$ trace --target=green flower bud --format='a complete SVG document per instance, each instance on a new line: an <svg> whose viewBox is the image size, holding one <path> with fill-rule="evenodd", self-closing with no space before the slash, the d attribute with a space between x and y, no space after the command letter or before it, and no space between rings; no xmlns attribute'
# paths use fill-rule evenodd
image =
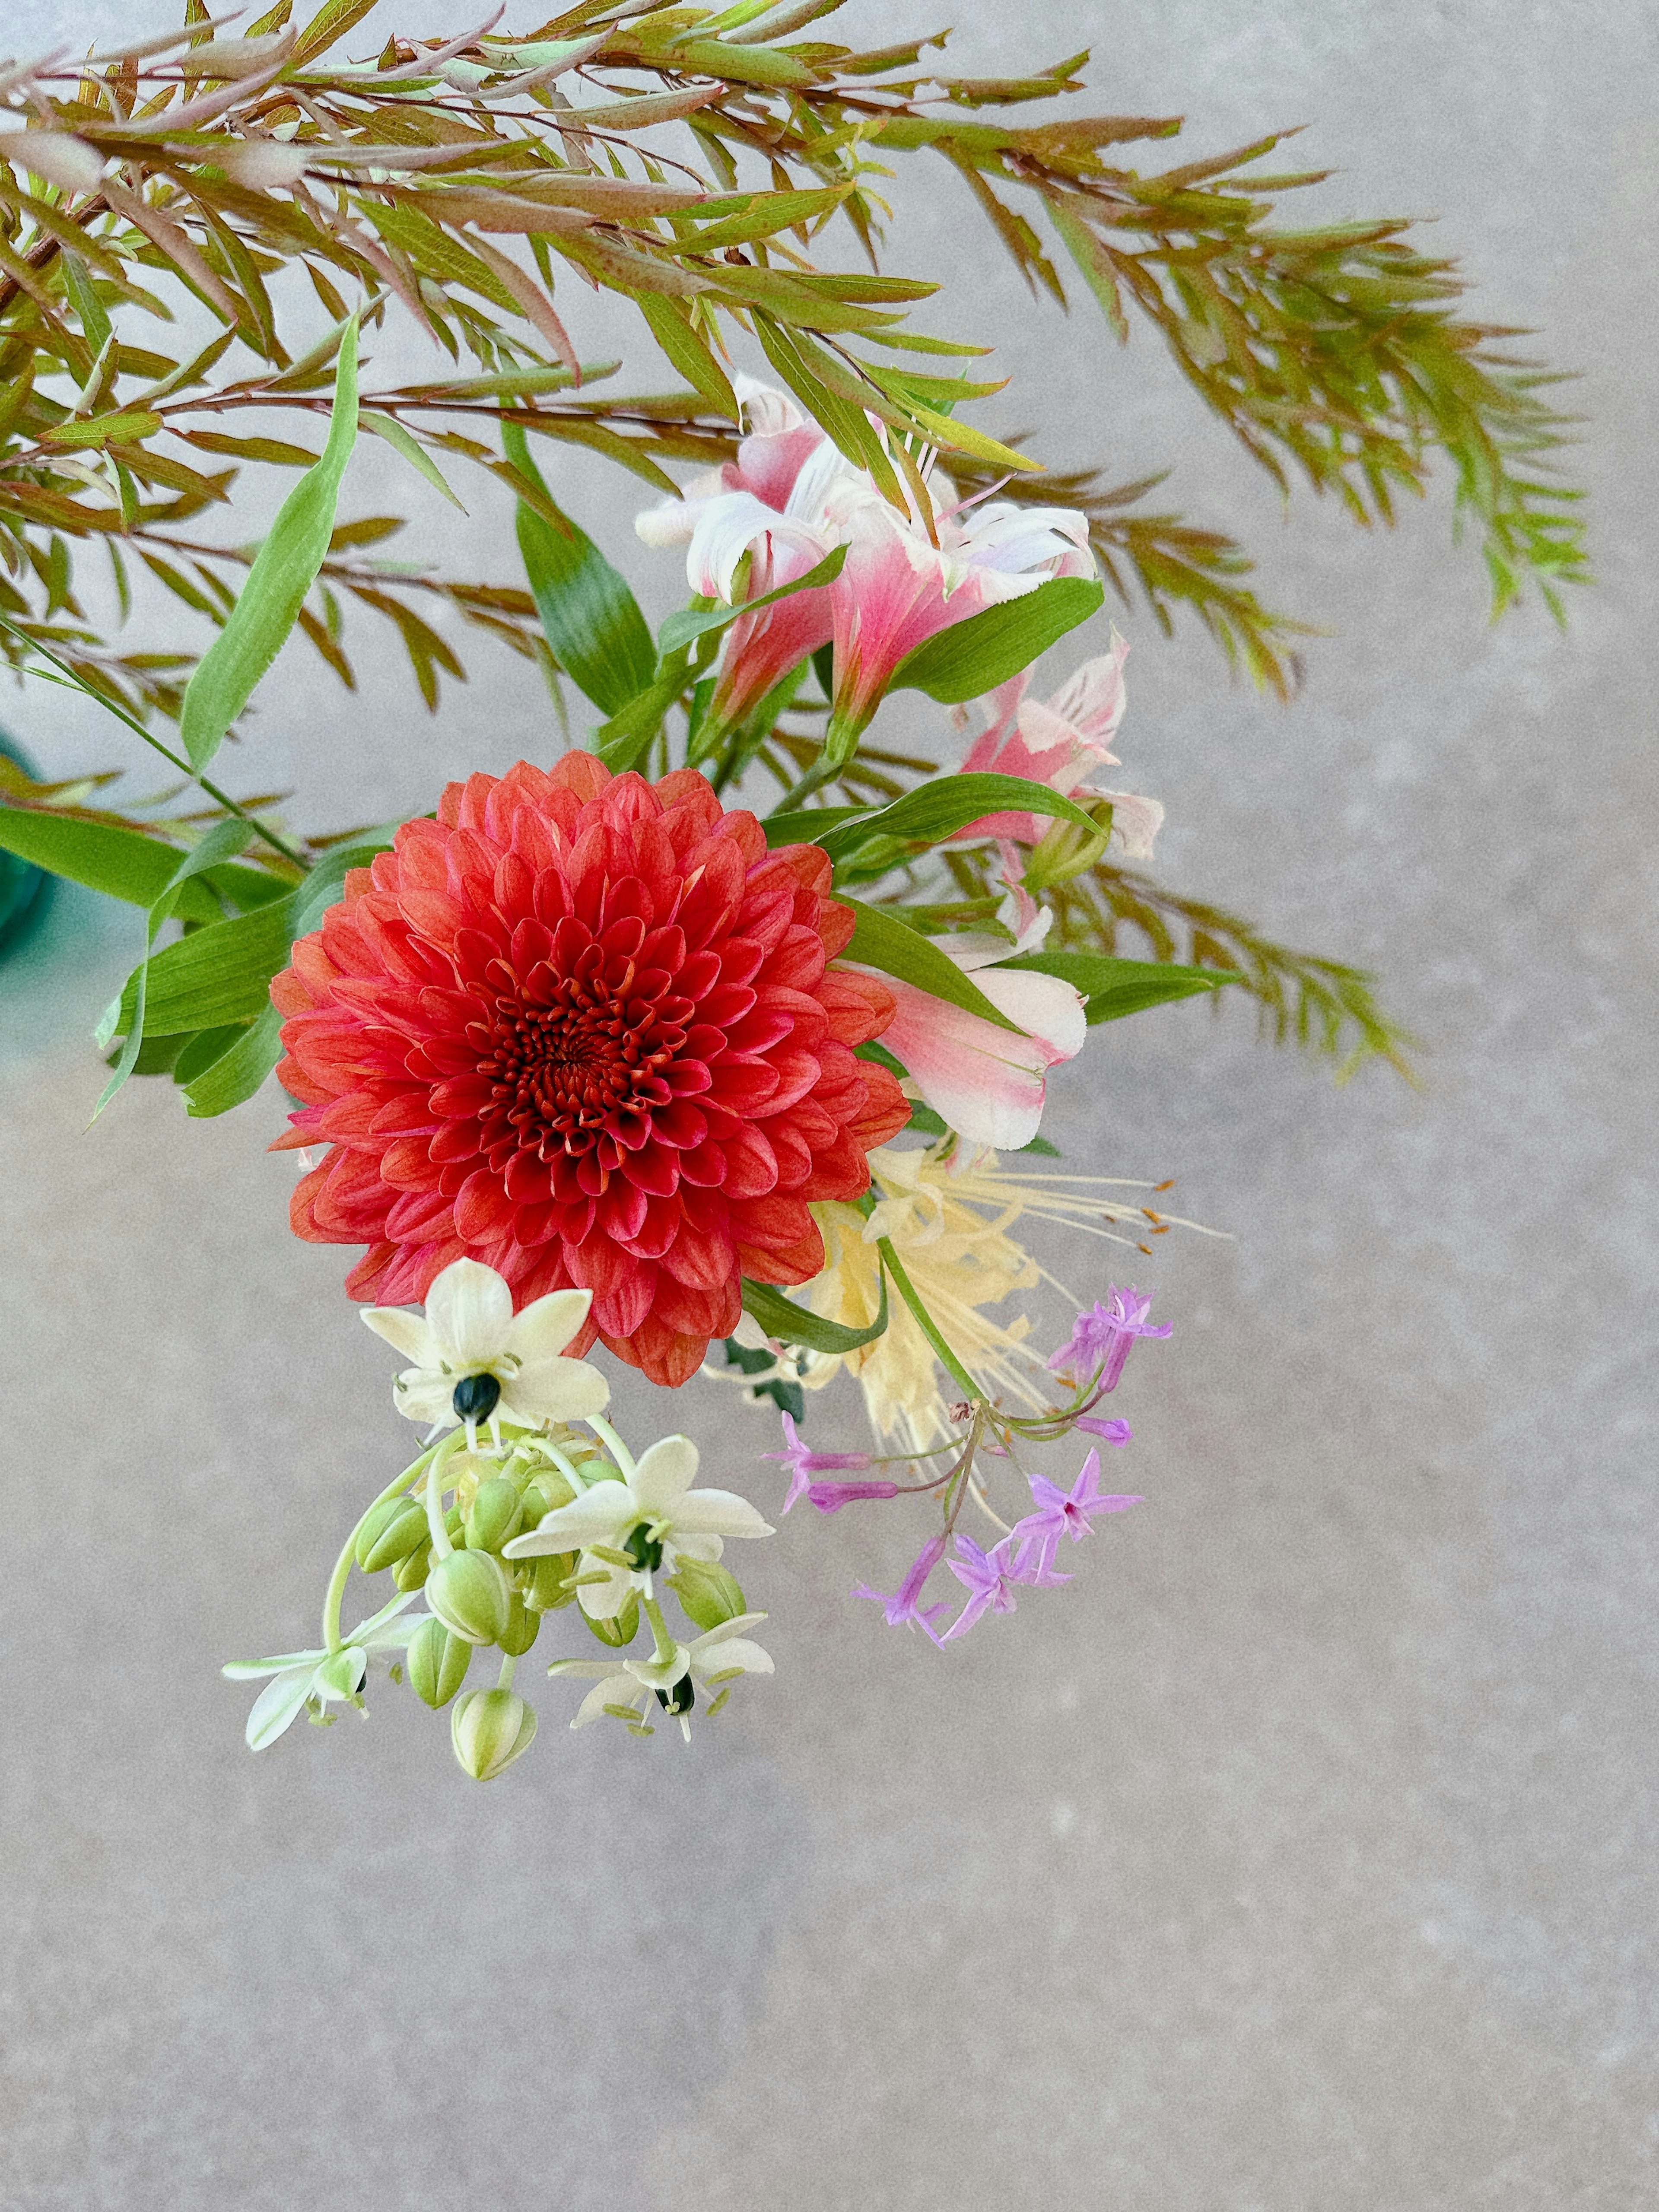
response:
<svg viewBox="0 0 1659 2212"><path fill-rule="evenodd" d="M357 1560L366 1573L375 1573L398 1563L426 1541L428 1532L427 1517L423 1508L412 1499L396 1500L400 1510L383 1522L367 1547L360 1539Z"/></svg>
<svg viewBox="0 0 1659 2212"><path fill-rule="evenodd" d="M452 1720L452 1741L458 1761L467 1774L483 1782L496 1778L530 1747L538 1728L535 1713L524 1699L508 1689L468 1692L454 1705Z"/></svg>
<svg viewBox="0 0 1659 2212"><path fill-rule="evenodd" d="M732 1574L719 1562L707 1561L683 1554L678 1559L675 1573L665 1580L676 1592L684 1613L698 1629L708 1632L747 1611L743 1592Z"/></svg>
<svg viewBox="0 0 1659 2212"><path fill-rule="evenodd" d="M521 1595L515 1590L512 1596L508 1623L499 1641L503 1653L513 1657L520 1656L532 1646L539 1631L541 1613L527 1607Z"/></svg>
<svg viewBox="0 0 1659 2212"><path fill-rule="evenodd" d="M526 1484L522 1497L525 1528L532 1529L547 1512L571 1502L575 1493L565 1478L555 1469L541 1468Z"/></svg>
<svg viewBox="0 0 1659 2212"><path fill-rule="evenodd" d="M424 1621L413 1635L407 1652L410 1682L422 1700L434 1710L444 1706L460 1689L469 1666L472 1645L447 1629L435 1616Z"/></svg>
<svg viewBox="0 0 1659 2212"><path fill-rule="evenodd" d="M379 1536L391 1523L400 1516L408 1501L405 1498L398 1497L378 1503L366 1516L355 1539L354 1553L357 1566L367 1572L366 1561Z"/></svg>
<svg viewBox="0 0 1659 2212"><path fill-rule="evenodd" d="M572 1553L543 1554L521 1563L521 1570L529 1569L528 1576L522 1584L526 1605L536 1612L558 1608L574 1601L575 1590L561 1586L576 1572L576 1554Z"/></svg>
<svg viewBox="0 0 1659 2212"><path fill-rule="evenodd" d="M489 1553L457 1550L435 1565L425 1586L428 1607L452 1631L471 1644L495 1644L507 1627L510 1609L510 1588L503 1568Z"/></svg>
<svg viewBox="0 0 1659 2212"><path fill-rule="evenodd" d="M519 1530L523 1522L523 1510L516 1486L507 1479L495 1477L480 1483L465 1517L467 1548L497 1553Z"/></svg>
<svg viewBox="0 0 1659 2212"><path fill-rule="evenodd" d="M418 1546L398 1563L394 1577L395 1586L400 1593L420 1590L428 1580L432 1559L430 1542Z"/></svg>
<svg viewBox="0 0 1659 2212"><path fill-rule="evenodd" d="M445 1529L453 1544L465 1546L465 1511L459 1503L448 1507L444 1518Z"/></svg>
<svg viewBox="0 0 1659 2212"><path fill-rule="evenodd" d="M367 1662L365 1652L359 1647L346 1645L331 1655L318 1667L314 1679L317 1689L330 1697L343 1698L353 1697L358 1692L366 1677Z"/></svg>
<svg viewBox="0 0 1659 2212"><path fill-rule="evenodd" d="M592 1634L603 1643L615 1649L623 1648L633 1641L638 1629L639 1607L637 1592L630 1591L621 1612L611 1620L596 1620L584 1613L583 1618Z"/></svg>

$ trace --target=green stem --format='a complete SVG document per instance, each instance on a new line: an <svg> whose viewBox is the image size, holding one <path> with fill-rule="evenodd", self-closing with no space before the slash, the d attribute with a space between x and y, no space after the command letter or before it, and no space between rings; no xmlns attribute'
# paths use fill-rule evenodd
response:
<svg viewBox="0 0 1659 2212"><path fill-rule="evenodd" d="M980 1400L983 1395L955 1355L924 1305L888 1237L878 1239L878 1250L927 1340L954 1380L957 1381L969 1401Z"/></svg>
<svg viewBox="0 0 1659 2212"><path fill-rule="evenodd" d="M442 1440L433 1454L427 1470L426 1509L429 1533L434 1558L440 1562L452 1555L453 1547L446 1527L442 1503L442 1472L447 1458L465 1439L463 1431L458 1428Z"/></svg>
<svg viewBox="0 0 1659 2212"><path fill-rule="evenodd" d="M510 1689L515 1675L518 1660L514 1655L503 1655L496 1686L497 1689Z"/></svg>
<svg viewBox="0 0 1659 2212"><path fill-rule="evenodd" d="M667 1628L659 1603L653 1595L645 1595L641 1601L641 1608L652 1627L655 1646L653 1656L656 1663L665 1662L673 1657L677 1648L676 1640Z"/></svg>
<svg viewBox="0 0 1659 2212"><path fill-rule="evenodd" d="M636 1471L636 1462L612 1425L601 1415L587 1418L586 1424L611 1450L625 1481L631 1482Z"/></svg>
<svg viewBox="0 0 1659 2212"><path fill-rule="evenodd" d="M538 1449L552 1462L571 1486L574 1495L580 1496L588 1486L585 1479L568 1455L545 1437L538 1439Z"/></svg>
<svg viewBox="0 0 1659 2212"><path fill-rule="evenodd" d="M125 725L229 814L246 823L252 831L287 860L304 871L307 865L302 854L267 827L149 731L140 721L82 680L70 665L1 613L0 624L24 641L30 649L57 666L65 681Z"/></svg>
<svg viewBox="0 0 1659 2212"><path fill-rule="evenodd" d="M340 1611L358 1536L370 1515L414 1482L439 1447L434 1446L420 1456L371 1503L353 1528L337 1562L326 1591L323 1618L323 1631L325 1647L331 1655L343 1647L339 1630Z"/></svg>

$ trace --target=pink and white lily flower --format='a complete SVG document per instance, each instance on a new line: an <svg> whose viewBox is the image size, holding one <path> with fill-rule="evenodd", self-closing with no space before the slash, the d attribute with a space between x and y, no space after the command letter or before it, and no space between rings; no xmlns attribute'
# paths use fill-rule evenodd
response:
<svg viewBox="0 0 1659 2212"><path fill-rule="evenodd" d="M974 1146L1017 1151L1039 1133L1048 1068L1076 1056L1086 1038L1085 1001L1075 988L1055 976L1003 968L1001 963L1041 948L1052 922L1052 913L1012 886L998 915L1016 934L1012 941L988 932L951 933L930 940L973 978L979 991L1019 1029L1010 1031L893 975L880 978L897 1002L896 1016L882 1032L882 1042L903 1065L923 1101Z"/></svg>
<svg viewBox="0 0 1659 2212"><path fill-rule="evenodd" d="M830 590L835 650L833 731L855 733L867 726L901 661L939 632L1001 602L1027 594L1056 576L1095 576L1085 516L1060 507L1020 507L1006 502L966 504L935 513L936 546L915 514L900 515L864 477L849 475L830 489L824 514L849 547L846 565ZM949 480L935 471L931 489L951 496Z"/></svg>
<svg viewBox="0 0 1659 2212"><path fill-rule="evenodd" d="M956 505L948 477L933 472L936 544L916 513L899 514L785 394L739 375L733 383L750 425L736 461L690 483L684 496L640 514L635 529L647 544L688 544L687 578L694 592L732 603L741 562L750 556L744 595L752 599L804 575L839 545L848 547L846 566L833 584L798 593L731 626L723 642L713 714L723 726L739 724L799 660L832 639L836 648L832 727L842 736L866 726L900 661L933 635L994 604L1030 592L1054 576L1096 574L1085 517L1073 510L998 503Z"/></svg>
<svg viewBox="0 0 1659 2212"><path fill-rule="evenodd" d="M652 546L688 544L687 575L692 592L732 604L740 564L750 556L743 596L756 599L810 572L842 539L825 515L825 501L831 486L852 472L836 446L786 395L739 374L733 385L750 425L735 461L691 482L683 498L665 502L636 517L635 533ZM833 626L828 588L802 591L730 626L722 641L719 679L710 713L722 727L738 726L789 671L830 641Z"/></svg>
<svg viewBox="0 0 1659 2212"><path fill-rule="evenodd" d="M1085 781L1100 767L1121 765L1110 748L1125 708L1124 665L1130 647L1115 631L1111 652L1085 663L1046 703L1026 696L1029 670L1012 678L981 702L989 714L988 723L962 763L963 772L994 772L1040 782L1066 797L1104 799L1112 804L1112 840L1131 859L1149 859L1165 811L1158 800L1105 787ZM1034 846L1054 825L1048 818L1012 811L982 817L964 828L952 842L992 836Z"/></svg>

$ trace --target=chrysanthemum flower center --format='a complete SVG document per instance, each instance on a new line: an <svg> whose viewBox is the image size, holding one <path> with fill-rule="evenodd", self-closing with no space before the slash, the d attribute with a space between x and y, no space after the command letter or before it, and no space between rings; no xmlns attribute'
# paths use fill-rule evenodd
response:
<svg viewBox="0 0 1659 2212"><path fill-rule="evenodd" d="M635 961L611 957L594 946L572 974L555 977L543 963L523 981L496 963L495 982L510 986L500 992L488 1018L469 1026L468 1037L479 1051L478 1073L491 1086L494 1102L483 1118L498 1142L511 1128L520 1146L580 1156L607 1133L626 1149L638 1148L650 1133L652 1112L667 1104L673 1094L659 1072L685 1043L685 1030L671 1015L691 1011L690 1000L641 995Z"/></svg>

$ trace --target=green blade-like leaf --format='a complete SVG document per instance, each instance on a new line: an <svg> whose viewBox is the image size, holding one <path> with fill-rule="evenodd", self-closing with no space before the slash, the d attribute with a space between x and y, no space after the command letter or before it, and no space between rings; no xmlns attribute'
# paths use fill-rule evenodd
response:
<svg viewBox="0 0 1659 2212"><path fill-rule="evenodd" d="M842 825L830 824L816 840L836 859L878 834L932 843L945 838L984 816L1009 811L1039 814L1071 822L1093 832L1100 827L1077 803L1047 787L1026 779L992 773L975 773L933 778L879 811Z"/></svg>
<svg viewBox="0 0 1659 2212"><path fill-rule="evenodd" d="M230 1109L254 1095L275 1067L282 1052L281 1031L283 1018L276 1006L268 1001L257 1020L241 1032L227 1050L183 1085L188 1114L194 1118L212 1117Z"/></svg>
<svg viewBox="0 0 1659 2212"><path fill-rule="evenodd" d="M878 1311L874 1323L867 1329L857 1330L810 1313L797 1306L777 1289L743 1278L742 1301L744 1309L772 1338L827 1353L846 1353L873 1340L885 1332L889 1318L887 1283L884 1272Z"/></svg>
<svg viewBox="0 0 1659 2212"><path fill-rule="evenodd" d="M341 481L356 440L357 427L357 328L354 319L340 345L329 435L323 453L285 500L224 627L193 673L185 692L179 727L185 751L198 775L210 764L228 731L292 631L329 550Z"/></svg>
<svg viewBox="0 0 1659 2212"><path fill-rule="evenodd" d="M285 900L191 933L173 942L150 958L144 999L145 1021L158 1035L191 1031L258 1019L267 1004L269 981L286 962L290 941L291 902ZM127 980L110 1033L132 1033L139 1025L140 992L144 981L142 969Z"/></svg>
<svg viewBox="0 0 1659 2212"><path fill-rule="evenodd" d="M1018 1034L1018 1025L1008 1018L973 984L968 974L892 910L869 906L855 899L843 898L841 902L850 908L855 915L855 931L842 956L900 978L999 1027Z"/></svg>
<svg viewBox="0 0 1659 2212"><path fill-rule="evenodd" d="M29 808L0 805L0 848L52 874L135 905L150 908L175 876L182 856L179 848L135 830ZM220 863L180 883L174 912L185 920L213 922L223 918L223 907L215 890L238 908L246 908L284 894L288 887L276 877L243 865Z"/></svg>
<svg viewBox="0 0 1659 2212"><path fill-rule="evenodd" d="M1008 970L1027 970L1055 976L1071 984L1085 996L1085 1019L1091 1024L1121 1018L1172 1000L1214 990L1241 979L1229 970L1128 959L1083 952L1054 951L1017 957L1001 964Z"/></svg>
<svg viewBox="0 0 1659 2212"><path fill-rule="evenodd" d="M838 576L847 557L848 547L840 545L800 577L750 600L704 611L687 610L671 616L664 623L659 636L659 649L664 656L683 650L699 637L720 631L742 617L759 611L803 591L827 585Z"/></svg>
<svg viewBox="0 0 1659 2212"><path fill-rule="evenodd" d="M466 510L428 454L404 424L389 416L365 410L360 417L360 427L386 441L452 505L465 514Z"/></svg>
<svg viewBox="0 0 1659 2212"><path fill-rule="evenodd" d="M518 541L544 631L558 662L604 713L612 716L653 683L658 659L648 626L627 582L577 525L562 515L549 495L548 505L564 520L564 533L520 499L516 520ZM532 459L520 426L503 422L503 445L512 464L545 495L545 486Z"/></svg>
<svg viewBox="0 0 1659 2212"><path fill-rule="evenodd" d="M869 817L872 810L866 805L803 809L777 812L764 818L762 824L769 848L775 849L787 845L811 842L824 843L825 834L845 823Z"/></svg>
<svg viewBox="0 0 1659 2212"><path fill-rule="evenodd" d="M252 831L246 822L234 819L216 824L191 853L183 856L147 915L144 956L116 1006L106 1011L94 1035L101 1050L121 1026L126 1030L125 1040L113 1072L92 1112L94 1121L131 1074L144 1040L151 954L158 931L174 913L178 895L191 878L240 854ZM157 1007L155 1029L161 1035L210 1025L207 1022L169 1020L162 1009ZM263 908L233 923L222 923L199 933L199 937L211 937L225 928L242 928L250 921L257 924L270 908Z"/></svg>
<svg viewBox="0 0 1659 2212"><path fill-rule="evenodd" d="M941 703L959 704L985 695L1031 664L1048 647L1099 610L1104 599L1103 586L1084 578L1054 578L1021 597L989 607L939 633L903 659L894 675L888 690L918 689Z"/></svg>

